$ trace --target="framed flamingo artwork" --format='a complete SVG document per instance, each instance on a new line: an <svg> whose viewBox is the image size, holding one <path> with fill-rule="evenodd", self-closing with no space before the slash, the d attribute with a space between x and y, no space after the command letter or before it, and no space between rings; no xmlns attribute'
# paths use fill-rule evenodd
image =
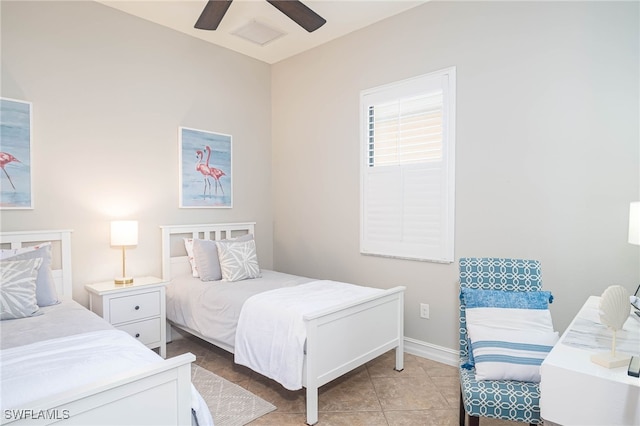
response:
<svg viewBox="0 0 640 426"><path fill-rule="evenodd" d="M6 98L0 98L0 169L0 209L33 209L31 163L31 117L32 103Z"/></svg>
<svg viewBox="0 0 640 426"><path fill-rule="evenodd" d="M232 136L223 134L193 129L185 127L179 127L179 146L180 208L232 208Z"/></svg>

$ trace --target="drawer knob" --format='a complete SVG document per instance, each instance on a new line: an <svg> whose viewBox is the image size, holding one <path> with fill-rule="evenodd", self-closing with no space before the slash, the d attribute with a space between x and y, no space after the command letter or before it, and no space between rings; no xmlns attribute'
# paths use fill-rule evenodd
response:
<svg viewBox="0 0 640 426"><path fill-rule="evenodd" d="M137 310L141 309L140 308L139 304L138 306L137 304L134 309Z"/></svg>
<svg viewBox="0 0 640 426"><path fill-rule="evenodd" d="M135 337L138 338L140 337L140 333L136 333Z"/></svg>

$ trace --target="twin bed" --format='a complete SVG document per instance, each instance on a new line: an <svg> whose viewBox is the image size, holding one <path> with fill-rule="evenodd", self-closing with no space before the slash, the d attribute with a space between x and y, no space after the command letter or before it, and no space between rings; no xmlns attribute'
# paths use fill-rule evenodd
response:
<svg viewBox="0 0 640 426"><path fill-rule="evenodd" d="M305 338L300 375L301 385L306 388L306 420L311 426L318 421L318 388L390 350L395 349L395 370L403 370L404 287L400 287L355 294L349 293L323 305L320 309L315 306L295 310L301 312ZM267 289L321 286L336 284L332 282L317 282L310 279L261 269L261 277L235 282L213 281L203 282L192 276L192 268L184 248L184 239L224 240L254 233L255 222L240 223L162 226L162 277L172 283L167 286L167 314L169 322L174 326L235 354L237 363L236 326L245 303L250 297ZM272 345L270 354L256 354L253 350L244 351L244 360L257 362L258 372L269 376L289 388L277 371L272 375L267 374L270 367L264 359L277 351L279 343L274 347L270 328L275 313L263 317L261 330L266 337L261 343ZM259 326L260 312L255 320L247 319L248 328ZM316 291L313 297L323 299Z"/></svg>
<svg viewBox="0 0 640 426"><path fill-rule="evenodd" d="M250 279L234 281L206 281L193 277L193 268L185 249L185 238L216 241L254 234L254 223L162 226L162 272L167 284L167 318L172 325L235 354L237 361L279 382L289 389L306 388L307 424L318 422L318 387L395 348L395 370L403 370L403 329L404 287L382 290L329 281L319 281L263 269ZM70 230L69 231L4 233L0 235L3 246L19 247L26 243L53 241L59 246L59 265L54 271L59 296L64 299L63 303L41 309L42 315L21 319L2 321L2 417L0 424L49 424L60 421L66 424L85 424L187 425L193 422L192 409L205 405L190 383L191 362L196 359L191 353L164 360L140 344L141 351L125 338L121 350L110 350L122 336L113 336L111 327L100 318L71 300ZM292 326L287 333L296 336L295 342L277 339L277 332L283 322ZM79 382L59 388L52 385L66 381L68 371L78 371ZM77 346L76 362L68 361L67 352ZM109 368L85 367L88 358ZM122 362L114 360L115 352L128 354ZM270 299L277 296L277 303L294 308L274 307ZM46 389L51 391L29 395L28 389ZM207 411L194 414L197 420L206 419ZM26 395L11 399L5 395ZM282 363L295 368L282 368ZM79 322L76 315L84 315Z"/></svg>
<svg viewBox="0 0 640 426"><path fill-rule="evenodd" d="M43 425L56 423L82 425L191 425L193 420L192 407L198 408L197 418L200 425L212 424L211 414L191 384L191 363L196 359L191 353L165 360L124 332L116 330L104 320L72 300L71 255L71 230L29 232L5 232L0 234L0 243L3 250L17 250L44 242L52 242L51 274L60 303L39 308L36 315L0 321L1 425ZM3 263L3 280L7 281L7 264ZM3 305L3 312L8 312L7 306Z"/></svg>

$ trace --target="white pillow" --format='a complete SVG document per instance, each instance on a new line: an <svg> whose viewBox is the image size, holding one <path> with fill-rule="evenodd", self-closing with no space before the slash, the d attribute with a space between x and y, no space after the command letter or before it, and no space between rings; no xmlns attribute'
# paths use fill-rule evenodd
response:
<svg viewBox="0 0 640 426"><path fill-rule="evenodd" d="M542 291L517 292L511 291L485 290L463 288L461 294L466 306L466 320L470 354L469 365L476 367L476 380L508 380L539 381L539 366L558 339L558 334L554 331L551 314L547 306L553 298L550 292ZM475 357L481 356L480 361Z"/></svg>
<svg viewBox="0 0 640 426"><path fill-rule="evenodd" d="M42 258L42 264L39 269L36 284L36 292L37 304L41 307L48 306L60 303L57 293L55 283L52 272L51 267L52 258L51 253L51 242L46 242L38 245L16 249L4 249L0 250L0 260L23 260L37 258Z"/></svg>
<svg viewBox="0 0 640 426"><path fill-rule="evenodd" d="M199 276L197 268L195 261L193 250L193 238L184 238L184 242L189 262L190 262L193 277L198 278Z"/></svg>
<svg viewBox="0 0 640 426"><path fill-rule="evenodd" d="M515 330L534 330L546 332L554 332L551 314L548 309L530 309L482 307L480 308L467 308L466 313L467 329L470 330L476 325L480 325Z"/></svg>
<svg viewBox="0 0 640 426"><path fill-rule="evenodd" d="M252 240L248 241L230 241L226 242L218 241L217 244L219 261L223 280L228 281L238 281L252 278L256 278L261 276L257 257L255 241Z"/></svg>
<svg viewBox="0 0 640 426"><path fill-rule="evenodd" d="M540 382L540 365L559 338L558 333L554 332L534 330L517 330L476 325L468 329L474 358L477 380L515 380L531 382Z"/></svg>
<svg viewBox="0 0 640 426"><path fill-rule="evenodd" d="M12 260L0 261L0 320L14 319L28 317L41 314L37 305L36 292L36 282L39 269L43 262L43 258L34 258L25 260Z"/></svg>

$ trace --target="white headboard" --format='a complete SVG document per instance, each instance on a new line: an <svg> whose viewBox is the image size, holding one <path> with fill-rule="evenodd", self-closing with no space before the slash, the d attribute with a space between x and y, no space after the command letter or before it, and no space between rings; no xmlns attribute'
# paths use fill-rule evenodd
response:
<svg viewBox="0 0 640 426"><path fill-rule="evenodd" d="M162 234L162 275L164 280L169 280L176 276L189 273L191 269L184 245L184 238L193 238L215 240L219 240L226 239L246 234L254 234L255 222L238 223L203 224L191 225L175 225L161 226Z"/></svg>
<svg viewBox="0 0 640 426"><path fill-rule="evenodd" d="M71 256L71 234L72 230L50 230L48 231L26 231L4 232L0 232L0 248L5 249L14 249L38 244L44 242L52 242L52 270L56 286L58 297L64 300L72 300L72 279Z"/></svg>

